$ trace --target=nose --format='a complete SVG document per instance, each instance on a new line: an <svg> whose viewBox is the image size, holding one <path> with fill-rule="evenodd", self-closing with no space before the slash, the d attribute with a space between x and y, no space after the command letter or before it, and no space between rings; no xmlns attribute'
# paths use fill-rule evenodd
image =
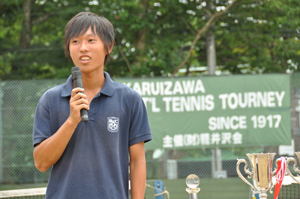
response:
<svg viewBox="0 0 300 199"><path fill-rule="evenodd" d="M87 52L88 51L88 47L86 42L83 41L81 44L80 48L80 52Z"/></svg>

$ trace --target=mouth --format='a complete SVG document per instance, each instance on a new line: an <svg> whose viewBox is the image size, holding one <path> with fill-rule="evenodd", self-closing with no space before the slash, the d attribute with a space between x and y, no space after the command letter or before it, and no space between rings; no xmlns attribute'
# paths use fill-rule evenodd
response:
<svg viewBox="0 0 300 199"><path fill-rule="evenodd" d="M81 59L79 60L86 61L91 59L91 58L87 56L83 56L79 58Z"/></svg>
<svg viewBox="0 0 300 199"><path fill-rule="evenodd" d="M88 63L91 59L91 57L87 56L81 56L80 59L81 62L84 63Z"/></svg>

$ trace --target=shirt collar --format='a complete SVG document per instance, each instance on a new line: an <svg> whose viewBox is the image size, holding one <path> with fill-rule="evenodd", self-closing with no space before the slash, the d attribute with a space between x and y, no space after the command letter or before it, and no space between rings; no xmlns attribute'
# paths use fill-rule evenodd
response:
<svg viewBox="0 0 300 199"><path fill-rule="evenodd" d="M109 96L112 96L114 92L114 88L113 81L108 73L104 71L105 81L105 82L102 88L98 94L97 95L98 97L101 93L102 94ZM70 75L67 80L64 86L63 87L61 95L62 97L66 97L71 96L72 91L73 87L72 80L72 75Z"/></svg>

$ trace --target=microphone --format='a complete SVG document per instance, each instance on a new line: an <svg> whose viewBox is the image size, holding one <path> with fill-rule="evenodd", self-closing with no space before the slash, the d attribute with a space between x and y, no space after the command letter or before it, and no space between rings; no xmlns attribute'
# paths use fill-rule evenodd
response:
<svg viewBox="0 0 300 199"><path fill-rule="evenodd" d="M74 83L75 88L78 87L83 88L82 77L81 72L79 67L72 67L72 79ZM86 109L82 109L80 110L81 116L81 121L83 122L87 122L89 120L88 117L88 111Z"/></svg>

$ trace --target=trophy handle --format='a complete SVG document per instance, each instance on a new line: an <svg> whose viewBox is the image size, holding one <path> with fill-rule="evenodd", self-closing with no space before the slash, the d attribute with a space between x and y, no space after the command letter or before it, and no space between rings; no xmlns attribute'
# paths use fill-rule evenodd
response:
<svg viewBox="0 0 300 199"><path fill-rule="evenodd" d="M288 159L287 157L287 161L286 165L287 163L287 168L286 170L290 177L298 183L300 184L300 182L293 176L288 167L288 166L290 162L294 162L293 167L294 170L298 173L300 173L300 171L297 167L297 160L296 162L295 158L289 157Z"/></svg>
<svg viewBox="0 0 300 199"><path fill-rule="evenodd" d="M255 190L253 191L257 191L256 188L243 177L239 169L239 165L242 163L244 163L245 164L244 169L245 173L248 174L248 178L251 178L252 177L252 173L250 172L248 168L248 164L246 160L244 159L237 159L236 170L239 177L247 184Z"/></svg>
<svg viewBox="0 0 300 199"><path fill-rule="evenodd" d="M272 173L272 176L275 177L276 180L276 178L276 174L278 167L278 163L280 159L279 157L278 160L277 158L274 164L275 165L274 169ZM272 183L272 185L269 191L272 195L273 191L272 190L279 181L275 180L277 181L274 182L276 183ZM287 159L286 156L285 158Z"/></svg>
<svg viewBox="0 0 300 199"><path fill-rule="evenodd" d="M274 169L272 173L272 176L275 176L276 174L276 173L278 166L278 162L280 159L279 157L277 160L276 158L275 164L273 165L275 165Z"/></svg>

